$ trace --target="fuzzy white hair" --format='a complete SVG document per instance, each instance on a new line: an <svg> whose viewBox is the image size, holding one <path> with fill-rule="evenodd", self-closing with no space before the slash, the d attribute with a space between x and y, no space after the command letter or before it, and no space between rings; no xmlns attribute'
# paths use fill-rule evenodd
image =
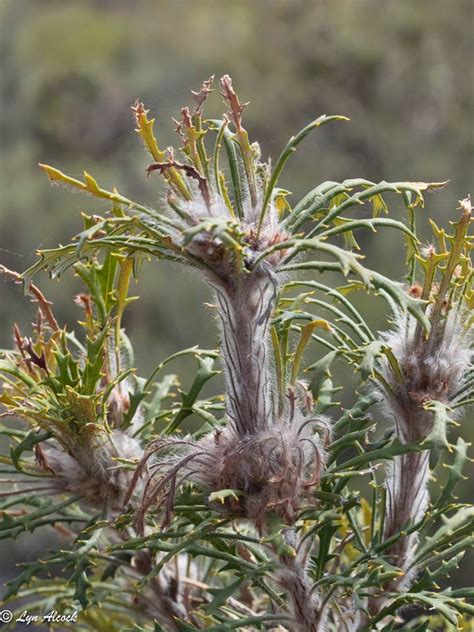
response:
<svg viewBox="0 0 474 632"><path fill-rule="evenodd" d="M451 310L435 325L426 339L413 317L408 314L400 313L394 329L383 336L398 363L402 378L396 376L388 360L384 359L381 365L381 372L390 389L382 391L384 413L394 421L397 435L402 443L422 443L429 435L433 427L433 413L423 405L430 401L438 401L449 407L465 380L472 362L473 331L462 326L465 321L463 312ZM386 485L388 494L385 527L385 538L398 534L409 521L418 522L426 512L429 503L428 486L430 475L429 450L396 456L389 466ZM398 582L399 587L407 587L413 579L415 570L410 567L418 536L415 532L399 539L389 550L396 565L407 572Z"/></svg>
<svg viewBox="0 0 474 632"><path fill-rule="evenodd" d="M43 444L42 450L47 468L51 475L51 483L55 493L69 493L77 496L88 506L100 508L106 506L111 516L116 515L123 511L124 499L129 486L132 474L129 470L120 465L119 459L139 461L143 454L143 450L138 441L120 430L113 430L110 434L102 433L96 437L93 442L82 445L78 443L72 452L66 452L56 440L49 440Z"/></svg>

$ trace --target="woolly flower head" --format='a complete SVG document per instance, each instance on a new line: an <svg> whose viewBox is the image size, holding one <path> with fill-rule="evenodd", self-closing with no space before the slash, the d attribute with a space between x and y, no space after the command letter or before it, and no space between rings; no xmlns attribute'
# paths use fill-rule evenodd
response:
<svg viewBox="0 0 474 632"><path fill-rule="evenodd" d="M41 449L41 465L51 476L49 483L53 494L62 493L69 493L79 497L82 502L91 507L98 508L106 506L111 515L118 515L123 509L124 499L130 483L132 472L120 466L120 460L138 461L142 456L143 451L138 441L124 433L115 429L109 436L102 436L91 446L77 446L73 454L68 453L55 441L46 441Z"/></svg>
<svg viewBox="0 0 474 632"><path fill-rule="evenodd" d="M182 246L193 257L207 265L206 275L211 284L231 283L236 274L253 272L255 262L263 251L286 240L289 236L279 225L277 211L272 203L260 232L258 232L256 221L247 220L247 216L252 214L249 203L244 204L244 216L241 220L233 217L224 202L216 195L208 208L201 201L196 200L183 204L182 208L186 215L186 220L183 224ZM285 251L277 249L265 259L266 268L275 268L285 255Z"/></svg>
<svg viewBox="0 0 474 632"><path fill-rule="evenodd" d="M180 231L174 237L187 256L191 255L195 264L204 267L210 281L222 280L227 281L240 272L252 270L254 262L265 249L286 240L289 236L280 225L277 203L287 193L277 191L272 195L266 196L271 175L270 162L262 162L259 143L250 143L247 132L242 123L242 114L247 104L240 103L229 76L225 75L220 80L221 94L228 109L219 121L204 121L202 113L204 102L212 89L213 77L204 83L199 92L193 92L196 107L191 111L186 107L181 109L182 119L174 122L182 144L177 150L172 148L160 149L153 132L154 119L148 119L148 111L138 100L133 107L137 130L154 161L146 170L149 175L156 172L161 174L167 186L166 205ZM220 169L219 160L220 149L225 146L232 183L226 181L225 172ZM213 157L208 156L204 142L209 131L217 131L217 137ZM273 267L282 260L283 252L277 248L267 259Z"/></svg>
<svg viewBox="0 0 474 632"><path fill-rule="evenodd" d="M392 361L385 357L382 366L382 373L388 388L383 387L386 406L396 420L399 433L405 441L423 439L430 433L434 417L428 410L432 401L450 409L453 414L469 401L469 380L472 370L474 331L472 316L472 281L473 273L469 252L472 245L468 235L472 208L462 202L463 216L455 225L455 232L451 237L435 227L435 232L440 243L438 250L433 244L422 250L419 257L425 276L424 285L415 283L407 290L410 295L425 301L425 313L430 331L423 331L422 325L409 314L399 313L395 328L384 336L393 356Z"/></svg>
<svg viewBox="0 0 474 632"><path fill-rule="evenodd" d="M170 519L175 494L178 487L186 481L193 482L207 493L210 506L220 512L249 519L260 529L269 513L275 513L290 525L294 522L303 500L319 483L325 464L325 447L329 438L329 424L326 418L305 419L301 417L289 425L279 425L251 434L238 436L231 427L218 429L196 442L177 438L159 440L150 445L135 474L130 493L146 468L147 478L142 506L138 518L138 528L143 531L144 515L154 503L157 509L166 507L165 523ZM155 462L147 465L153 455Z"/></svg>
<svg viewBox="0 0 474 632"><path fill-rule="evenodd" d="M129 467L142 458L143 451L138 441L133 436L143 421L141 404L135 408L131 418L127 419L131 395L136 387L133 365L133 351L127 337L118 325L112 334L110 325L111 315L102 314L90 294L80 293L74 301L84 310L85 321L80 323L85 331L84 344L76 337L73 345L65 329L60 327L54 315L51 304L34 284L30 284L27 291L39 307L31 338L23 337L18 326L14 327L15 350L3 354L0 364L2 403L5 409L4 415L11 415L24 421L31 429L35 461L27 460L25 470L36 474L34 479L23 478L21 485L29 484L31 491L40 490L50 494L70 494L86 505L99 509L106 507L110 515L122 512L125 494L129 487L132 474ZM110 300L114 282L111 274L109 289L97 283L95 296ZM121 269L117 283L125 296L127 269L118 264ZM18 284L21 280L17 273L0 266L0 271ZM83 265L79 272L86 274L90 269ZM11 491L12 496L23 490ZM94 271L100 269L96 261Z"/></svg>
<svg viewBox="0 0 474 632"><path fill-rule="evenodd" d="M434 400L449 406L455 402L457 392L461 389L472 362L472 353L473 331L464 329L460 317L454 313L447 315L441 326L436 328L429 339L417 335L417 328L413 318L405 314L401 314L394 330L385 335L385 339L397 361L403 377L403 383L396 377L388 360L383 363L383 374L391 388L393 395L384 396L389 409L397 420L409 417L417 424L412 430L413 434L412 438L423 438L429 431L429 413L423 414L423 405ZM416 411L418 418L412 417Z"/></svg>

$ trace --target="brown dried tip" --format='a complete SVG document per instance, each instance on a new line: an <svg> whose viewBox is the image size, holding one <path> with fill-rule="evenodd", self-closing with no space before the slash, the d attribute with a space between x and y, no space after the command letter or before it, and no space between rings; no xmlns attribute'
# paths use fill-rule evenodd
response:
<svg viewBox="0 0 474 632"><path fill-rule="evenodd" d="M173 117L172 120L174 122L175 126L175 130L174 130L180 137L183 141L186 141L186 136L184 132L183 131L183 122L178 120L177 119Z"/></svg>
<svg viewBox="0 0 474 632"><path fill-rule="evenodd" d="M46 457L43 449L40 444L36 444L34 448L35 459L37 464L45 471L51 473L52 475L56 475L56 472L52 468L49 463Z"/></svg>
<svg viewBox="0 0 474 632"><path fill-rule="evenodd" d="M193 124L190 112L188 107L181 108L182 120L180 121L175 118L172 119L175 124L175 132L179 135L183 142L185 147L188 142L188 138L183 128L189 129L193 129ZM172 150L170 147L168 151Z"/></svg>
<svg viewBox="0 0 474 632"><path fill-rule="evenodd" d="M207 179L199 173L195 167L178 162L172 158L172 154L170 154L171 159L166 162L161 162L153 163L147 168L146 172L148 177L153 171L158 171L162 174L173 168L178 169L183 171L187 177L195 179L198 183L199 189L207 208L210 209L211 205L211 197L207 181Z"/></svg>
<svg viewBox="0 0 474 632"><path fill-rule="evenodd" d="M193 125L190 112L188 107L182 107L181 111L183 118L183 123L185 127L189 129L193 127Z"/></svg>
<svg viewBox="0 0 474 632"><path fill-rule="evenodd" d="M241 116L243 111L248 104L248 102L241 104L238 99L237 95L233 88L231 77L228 75L224 75L220 80L220 85L222 90L221 94L229 106L229 114L230 118L238 130L242 129L241 122Z"/></svg>
<svg viewBox="0 0 474 632"><path fill-rule="evenodd" d="M40 308L38 308L36 315L36 319L31 323L34 330L39 337L41 336L43 329L43 316Z"/></svg>
<svg viewBox="0 0 474 632"><path fill-rule="evenodd" d="M55 318L51 309L52 303L48 301L39 289L39 288L32 283L30 283L27 289L27 293L33 298L32 302L37 302L41 310L51 329L55 330L59 330L59 326ZM0 264L0 274L3 274L17 284L22 285L24 284L24 280L20 274L11 270L5 266Z"/></svg>
<svg viewBox="0 0 474 632"><path fill-rule="evenodd" d="M40 357L35 351L31 340L25 337L22 342L23 349L27 352L29 357L25 361L29 364L33 364L44 370L48 372L46 360L46 355L43 349Z"/></svg>
<svg viewBox="0 0 474 632"><path fill-rule="evenodd" d="M24 359L26 359L26 355L23 348L23 338L22 338L20 330L16 322L13 326L13 333L16 347Z"/></svg>
<svg viewBox="0 0 474 632"><path fill-rule="evenodd" d="M83 293L78 293L74 298L74 303L78 306L83 308L86 309L90 306L91 302L91 296L87 294Z"/></svg>
<svg viewBox="0 0 474 632"><path fill-rule="evenodd" d="M80 293L74 297L74 303L81 308L84 309L85 313L88 318L92 318L93 316L92 300L90 295L84 293Z"/></svg>
<svg viewBox="0 0 474 632"><path fill-rule="evenodd" d="M191 91L192 94L196 102L194 113L198 115L202 113L202 109L205 101L210 93L213 91L212 87L214 80L214 74L206 81L204 81L199 92Z"/></svg>
<svg viewBox="0 0 474 632"><path fill-rule="evenodd" d="M131 110L132 110L135 116L136 122L139 123L139 119L141 115L146 115L149 113L149 109L146 109L143 103L137 98L133 106L131 106Z"/></svg>

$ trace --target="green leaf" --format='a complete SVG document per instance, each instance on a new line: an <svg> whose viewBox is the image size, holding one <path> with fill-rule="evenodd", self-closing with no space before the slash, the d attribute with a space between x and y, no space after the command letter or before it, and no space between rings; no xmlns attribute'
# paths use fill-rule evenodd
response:
<svg viewBox="0 0 474 632"><path fill-rule="evenodd" d="M407 444L402 443L396 438L391 444L383 448L370 451L368 451L338 465L338 469L359 468L368 463L378 460L390 460L395 456L412 452L421 452L423 449L420 445L415 443Z"/></svg>
<svg viewBox="0 0 474 632"><path fill-rule="evenodd" d="M44 569L44 564L40 561L36 562L30 562L22 572L15 578L6 582L5 584L8 588L3 597L3 601L5 602L12 597L16 596L21 587L30 583L32 579Z"/></svg>
<svg viewBox="0 0 474 632"><path fill-rule="evenodd" d="M87 571L90 569L91 563L87 556L81 556L76 565L73 573L69 581L75 584L74 598L78 600L82 607L86 608L89 603L87 592L92 585L87 575Z"/></svg>
<svg viewBox="0 0 474 632"><path fill-rule="evenodd" d="M455 536L459 538L465 535L472 536L474 524L474 506L460 508L452 517L442 516L443 525L430 537L426 539L426 542L417 550L416 555L412 562L412 566L418 563L436 550L440 550L444 548L450 553L450 547L454 542Z"/></svg>
<svg viewBox="0 0 474 632"><path fill-rule="evenodd" d="M0 359L0 373L5 373L13 376L20 380L25 384L31 388L33 388L36 384L35 380L26 373L20 369L12 362L5 360Z"/></svg>
<svg viewBox="0 0 474 632"><path fill-rule="evenodd" d="M102 370L104 365L106 341L109 331L109 327L105 326L96 338L87 337L87 355L84 370L82 376L82 393L85 395L93 395L96 391L97 385L102 376Z"/></svg>
<svg viewBox="0 0 474 632"><path fill-rule="evenodd" d="M293 264L285 264L280 267L278 271L285 272L291 272L299 270L308 270L315 269L321 271L338 271L345 275L350 272L361 276L362 282L355 280L349 283L348 288L358 288L373 289L380 293L382 297L389 301L389 305L395 305L396 307L409 312L420 322L427 333L430 331L430 320L426 315L424 309L425 302L414 298L407 293L403 284L392 280L374 271L362 266L356 260L349 263L349 270L339 262L313 261L309 261Z"/></svg>
<svg viewBox="0 0 474 632"><path fill-rule="evenodd" d="M221 589L210 588L207 592L211 593L214 597L212 601L205 608L207 614L211 615L217 612L221 606L225 605L227 599L233 595L238 589L242 584L242 579L238 578L237 580Z"/></svg>
<svg viewBox="0 0 474 632"><path fill-rule="evenodd" d="M133 422L134 417L140 405L145 398L149 395L149 391L142 390L145 384L144 380L137 379L135 382L135 390L129 394L130 402L129 408L124 416L121 428L125 430L130 427Z"/></svg>
<svg viewBox="0 0 474 632"><path fill-rule="evenodd" d="M453 491L457 483L464 478L465 478L462 473L464 466L467 460L467 449L470 444L466 443L460 436L454 448L455 455L453 465L447 466L449 470L448 480L445 485L440 496L436 502L435 507L440 508L444 507L446 503L451 502Z"/></svg>
<svg viewBox="0 0 474 632"><path fill-rule="evenodd" d="M448 415L449 407L438 401L429 401L424 406L425 409L433 412L433 424L432 429L426 440L427 443L430 447L430 468L434 469L438 462L442 451L444 448L448 450L450 449L449 443L447 439L447 427L450 420Z"/></svg>
<svg viewBox="0 0 474 632"><path fill-rule="evenodd" d="M312 372L312 377L309 385L309 389L316 400L319 398L321 388L325 379L331 376L330 368L332 363L340 352L336 350L328 353L306 370Z"/></svg>
<svg viewBox="0 0 474 632"><path fill-rule="evenodd" d="M270 514L267 518L267 523L266 534L263 541L271 543L274 549L278 555L284 555L292 558L296 557L296 550L288 544L285 538L284 533L286 525L277 514Z"/></svg>
<svg viewBox="0 0 474 632"><path fill-rule="evenodd" d="M272 197L274 189L277 183L285 165L291 155L295 152L297 147L304 138L313 130L327 123L335 120L348 121L348 117L337 115L322 115L306 126L296 135L291 137L278 159L265 192L258 224L257 233L259 234L262 227L269 203Z"/></svg>
<svg viewBox="0 0 474 632"><path fill-rule="evenodd" d="M83 523L85 520L83 516L77 516L77 514L68 514L64 512L65 508L77 502L78 497L73 497L56 504L49 498L43 499L36 494L33 498L21 496L19 492L19 496L14 499L13 503L16 504L20 502L27 504L32 504L39 509L27 514L12 518L4 512L2 521L0 521L0 539L15 538L21 533L25 531L33 532L36 528L40 526L62 522L74 522Z"/></svg>
<svg viewBox="0 0 474 632"><path fill-rule="evenodd" d="M376 340L362 348L363 356L359 366L361 373L362 380L365 382L368 378L373 376L377 359L382 355L382 350L384 346L384 341Z"/></svg>
<svg viewBox="0 0 474 632"><path fill-rule="evenodd" d="M334 427L334 432L338 434L348 426L352 427L353 424L359 424L369 419L369 416L367 412L369 408L379 401L379 396L377 393L373 392L366 395L360 395L353 407L345 411L336 423Z"/></svg>
<svg viewBox="0 0 474 632"><path fill-rule="evenodd" d="M14 448L11 449L11 457L14 465L18 470L23 471L23 469L20 464L20 459L23 452L31 450L36 445L48 439L54 435L50 432L40 432L33 430Z"/></svg>
<svg viewBox="0 0 474 632"><path fill-rule="evenodd" d="M198 357L198 365L199 367L192 385L190 389L187 393L181 392L182 405L179 411L166 429L165 434L172 434L180 425L184 419L193 413L193 406L197 399L201 390L208 381L220 372L213 370L214 360L212 357Z"/></svg>

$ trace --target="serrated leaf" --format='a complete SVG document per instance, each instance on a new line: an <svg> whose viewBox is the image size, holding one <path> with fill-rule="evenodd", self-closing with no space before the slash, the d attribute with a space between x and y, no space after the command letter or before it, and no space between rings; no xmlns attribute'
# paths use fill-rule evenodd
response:
<svg viewBox="0 0 474 632"><path fill-rule="evenodd" d="M204 386L213 376L218 374L218 371L213 370L214 362L214 357L197 357L199 367L192 385L190 389L187 393L181 392L182 404L181 408L167 428L165 433L169 434L175 431L186 417L193 413L193 406L197 399L201 390Z"/></svg>
<svg viewBox="0 0 474 632"><path fill-rule="evenodd" d="M365 382L368 378L373 376L375 367L377 360L382 354L382 350L385 342L378 340L371 342L362 348L363 355L359 367L362 379Z"/></svg>
<svg viewBox="0 0 474 632"><path fill-rule="evenodd" d="M448 411L449 409L446 405L438 401L429 401L423 407L433 413L433 423L431 431L426 440L427 444L430 445L430 468L434 469L438 462L443 449L450 449L449 443L447 439L447 428L449 421Z"/></svg>
<svg viewBox="0 0 474 632"><path fill-rule="evenodd" d="M330 369L333 362L339 353L340 351L336 350L328 353L306 370L312 372L312 377L309 385L309 389L316 401L319 397L323 381L331 376Z"/></svg>
<svg viewBox="0 0 474 632"><path fill-rule="evenodd" d="M470 444L466 443L460 436L454 448L455 455L453 464L449 466L449 471L448 480L445 485L441 494L435 505L437 507L443 507L445 503L449 502L452 497L452 493L456 485L463 477L462 471L467 460L467 449Z"/></svg>
<svg viewBox="0 0 474 632"><path fill-rule="evenodd" d="M43 570L44 566L41 562L31 562L26 567L18 576L13 579L6 582L7 590L3 597L3 601L5 602L12 597L16 596L20 588L25 585L29 584L34 577Z"/></svg>
<svg viewBox="0 0 474 632"><path fill-rule="evenodd" d="M13 464L17 470L24 471L20 464L20 459L23 452L31 450L36 445L48 439L54 435L50 432L39 432L36 430L32 430L15 448L11 448L10 452Z"/></svg>
<svg viewBox="0 0 474 632"><path fill-rule="evenodd" d="M91 564L89 560L86 556L81 556L76 564L72 575L69 581L75 584L75 589L73 598L79 601L82 607L86 608L89 603L89 600L87 594L88 589L92 587L92 585L87 575L87 571L90 567Z"/></svg>
<svg viewBox="0 0 474 632"><path fill-rule="evenodd" d="M207 592L211 593L213 595L213 599L205 608L207 614L211 615L217 612L221 606L225 605L227 599L233 595L238 589L242 584L242 579L238 578L236 581L221 589L210 588Z"/></svg>

